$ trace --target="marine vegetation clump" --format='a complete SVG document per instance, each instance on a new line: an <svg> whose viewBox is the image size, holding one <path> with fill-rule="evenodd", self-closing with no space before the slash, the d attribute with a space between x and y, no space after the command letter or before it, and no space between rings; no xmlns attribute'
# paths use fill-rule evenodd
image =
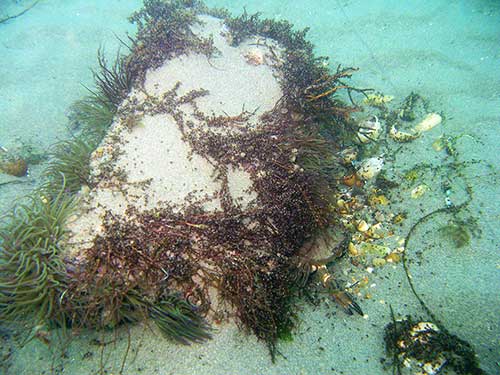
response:
<svg viewBox="0 0 500 375"><path fill-rule="evenodd" d="M486 372L480 369L477 357L473 349L469 343L450 333L442 327L439 327L431 322L416 322L410 317L398 321L393 318L393 322L386 326L384 339L386 346L386 353L392 360L393 374L399 375L403 374L403 368L410 367L416 369L421 369L422 374L437 374L446 369L452 369L456 375L486 375Z"/></svg>
<svg viewBox="0 0 500 375"><path fill-rule="evenodd" d="M285 94L282 105L288 109L302 113L306 122L322 122L334 127L337 133L343 125L351 113L360 110L353 98L353 93L360 93L366 96L369 89L358 89L346 82L357 69L353 68L344 68L339 65L333 75L330 70L327 57L316 57L313 51L314 47L312 43L306 39L308 28L298 31L294 29L292 24L285 20L262 19L259 13L249 15L246 11L240 16L234 17L225 14L224 21L231 33L233 47L237 46L245 39L256 35L276 40L285 49L279 69L282 76L281 83L282 89ZM346 92L351 105L346 105L344 101L339 95L342 90Z"/></svg>
<svg viewBox="0 0 500 375"><path fill-rule="evenodd" d="M233 126L246 121L253 115L245 111L235 116L208 116L199 111L194 100L207 93L196 90L178 97L177 85L160 99L149 98L143 105L147 114L167 113L173 117L194 152L212 162L222 187L218 195L223 210L218 212L205 212L202 202L193 202L178 208L162 206L153 211L140 213L129 211L125 217L108 216L103 234L96 239L91 249L85 250L87 261L75 266L79 271L70 277L76 281L66 296L89 308L74 318L90 325L113 325L124 320L136 320L130 316L152 316L150 306L161 306L161 296L169 295L176 290L182 290L185 297L198 306L200 313L216 308L209 299L209 289L217 290L221 300L232 307L237 323L266 342L274 359L279 337L289 337L294 324L294 304L301 291L303 268L298 266L297 258L304 244L330 225L335 219L333 204L336 180L332 175L337 161L331 157L336 145L320 136L319 130L307 129L276 108L262 117L258 129ZM230 196L228 184L229 167L242 168L250 175L258 197L245 209ZM180 104L192 106L199 125L185 121ZM147 303L134 297L135 304L131 304L130 294L146 296ZM79 311L69 299L68 311ZM221 129L239 129L221 133Z"/></svg>
<svg viewBox="0 0 500 375"><path fill-rule="evenodd" d="M472 236L480 236L481 231L476 218L472 217L465 219L461 219L457 217L452 219L446 224L438 229L438 230L442 236L450 241L457 248L461 248L469 245L472 238Z"/></svg>
<svg viewBox="0 0 500 375"><path fill-rule="evenodd" d="M105 225L105 235L98 236L91 248L87 250L85 260L68 262L68 292L61 301L63 311L67 314L73 325L91 328L112 328L124 322L136 322L150 317L167 337L177 342L185 344L202 341L210 338L209 328L194 306L167 287L167 280L174 261L178 261L177 268L181 267L180 259L173 259L167 264L161 261L165 248L153 240L146 232L143 226L131 221L119 221L108 215ZM180 276L178 270L174 275Z"/></svg>
<svg viewBox="0 0 500 375"><path fill-rule="evenodd" d="M55 195L40 190L28 198L28 202L18 204L12 213L5 218L0 230L0 319L7 321L30 321L35 325L56 321L60 323L65 321L59 305L61 295L64 293L68 281L66 267L62 258L61 243L67 234L66 225L75 205L75 199L66 193L64 184Z"/></svg>
<svg viewBox="0 0 500 375"><path fill-rule="evenodd" d="M75 260L70 273L71 284L63 300L65 310L78 325L93 327L112 327L124 321L136 321L150 316L167 335L181 342L208 339L208 332L200 314L216 313L219 308L210 298L214 290L218 291L217 302L231 307L232 315L240 326L265 341L274 361L279 338L288 337L295 324L294 306L304 286L304 269L298 260L304 245L336 221L334 201L340 167L333 155L340 147L339 133L346 128L348 116L354 109L335 98L342 89L348 93L359 91L343 82L354 70L339 68L333 75L323 64L324 60L313 57L311 44L304 39L306 31L294 32L291 24L249 17L233 21L229 29L257 26L260 35L275 38L286 47L285 62L277 67L284 93L282 100L270 111L261 116L256 127L251 129L240 125L255 115L245 110L234 116L206 115L197 108L195 99L207 94L205 90L194 90L182 96L177 95L178 84L160 98L148 97L136 115L169 114L174 118L185 140L194 152L210 162L221 185L218 195L222 211L208 212L203 208L204 201L189 201L181 207L171 207L165 204L146 212L128 211L125 217L107 216L103 231L86 251L84 259ZM130 58L132 69L140 80L146 69L158 67L167 59L189 52L198 52L209 44L192 35L189 25L196 23L200 3L181 1L146 1L144 8L130 17L139 27ZM245 207L230 196L228 178L229 168L243 169L250 176L256 197ZM198 308L177 308L185 314L178 321L165 299L177 293L180 300ZM197 122L189 121L181 109L190 105ZM329 124L329 138L324 135L324 123Z"/></svg>
<svg viewBox="0 0 500 375"><path fill-rule="evenodd" d="M165 60L190 52L204 53L209 57L216 52L211 38L202 38L193 33L190 26L199 23L197 16L202 4L195 0L175 0L171 1L155 0L145 0L143 8L130 16L129 21L137 26L137 33L135 37L130 39L132 43L129 63L133 75L138 78L138 82L143 83L147 69L157 68L163 64Z"/></svg>
<svg viewBox="0 0 500 375"><path fill-rule="evenodd" d="M116 112L116 108L112 104L108 102L106 98L98 94L92 94L76 102L71 106L70 111L69 119L72 130L77 132L94 144L98 144L104 137L113 121Z"/></svg>
<svg viewBox="0 0 500 375"><path fill-rule="evenodd" d="M35 324L56 320L58 325L64 326L67 322L59 299L66 290L68 279L66 266L61 257L61 245L67 233L66 223L75 205L74 194L80 190L81 186L90 184L90 159L92 153L101 141L112 122L118 105L129 92L133 81L124 59L119 56L112 67L108 68L104 58L99 51L98 58L100 73L94 72L97 90L73 106L71 120L77 125L78 134L71 139L56 144L51 152L49 164L44 173L44 181L41 187L27 198L27 203L19 203L13 212L4 218L0 231L0 316L6 320L25 320L35 315Z"/></svg>
<svg viewBox="0 0 500 375"><path fill-rule="evenodd" d="M106 104L115 108L117 108L127 96L131 90L135 79L135 75L130 64L130 60L126 57L122 56L118 53L113 64L109 66L102 50L99 48L97 59L98 59L99 71L93 71L93 73L95 84L98 91L94 96L96 99L99 98L105 99Z"/></svg>
<svg viewBox="0 0 500 375"><path fill-rule="evenodd" d="M113 63L110 67L102 50L99 48L97 57L99 68L97 71L92 71L94 79L95 89L91 89L84 86L91 94L78 101L71 106L69 118L72 129L80 132L95 143L99 143L106 133L113 120L119 106L127 96L133 87L135 77L131 69L129 58L118 53Z"/></svg>
<svg viewBox="0 0 500 375"><path fill-rule="evenodd" d="M206 322L197 311L196 307L178 295L172 294L162 298L156 303L148 308L149 315L166 337L179 343L184 345L196 342L202 342L211 338L210 329Z"/></svg>
<svg viewBox="0 0 500 375"><path fill-rule="evenodd" d="M57 143L51 151L49 165L44 174L46 180L44 189L54 191L59 187L64 179L66 188L69 193L75 193L79 191L82 185L90 186L90 164L92 152L96 149L106 134L113 121L119 106L131 90L134 80L127 58L117 54L115 62L109 67L101 49L98 52L98 60L99 70L93 72L96 90L87 89L91 94L71 105L69 120L72 127L76 134L70 139Z"/></svg>
<svg viewBox="0 0 500 375"><path fill-rule="evenodd" d="M44 173L46 180L44 187L45 190L54 192L60 187L63 181L65 182L65 189L67 193L74 194L78 192L82 185L90 185L90 161L91 155L97 146L97 144L84 136L80 135L69 140L62 141L53 146L50 156L49 164Z"/></svg>
<svg viewBox="0 0 500 375"><path fill-rule="evenodd" d="M293 208L301 209L308 218L304 225L315 226L313 217L307 209L298 205L300 193L288 190L282 197L291 199L290 206L274 214L281 219L271 224L268 208L255 210L250 214L231 204L229 196L225 196L227 206L223 212L210 213L204 211L199 204L190 205L184 213L177 213L172 209L163 208L140 214L129 213L127 218L109 218L104 234L96 239L92 248L86 251L85 262L73 264L70 278L72 282L64 300L68 312L73 312L72 320L83 326L113 326L123 321L136 321L149 315L168 336L180 341L186 340L197 341L206 339L208 332L201 318L182 318L182 324L166 326L172 322L172 312L160 313L158 309L165 309L164 297L176 290L183 290L183 297L198 307L200 314L216 308L208 298L210 288L218 289L221 299L235 308L235 317L242 327L253 332L268 344L274 357L277 339L293 327L293 300L299 292L295 269L290 266L292 255L304 240L302 231L296 222L284 222L292 217ZM173 334L170 330L188 330L195 333L196 340L190 335ZM282 237L279 231L287 227L289 238ZM276 192L285 185L275 186ZM247 223L253 223L253 228L249 229ZM277 211L279 206L270 202Z"/></svg>

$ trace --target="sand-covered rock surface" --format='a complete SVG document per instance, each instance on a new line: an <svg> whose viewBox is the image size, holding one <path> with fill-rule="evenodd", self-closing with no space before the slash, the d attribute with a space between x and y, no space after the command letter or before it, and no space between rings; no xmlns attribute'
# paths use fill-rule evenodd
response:
<svg viewBox="0 0 500 375"><path fill-rule="evenodd" d="M160 113L151 114L144 111L145 101L151 97L158 98L175 90L176 96L181 98L195 90L205 90L205 94L191 103L179 104L178 115L195 130L203 132L203 125L193 111L199 111L208 116L237 116L245 111L250 113L245 119L236 123L233 129L223 128L221 132L236 132L257 127L259 117L273 108L282 95L276 70L278 47L274 41L261 38L252 38L236 47L232 47L222 20L207 16L201 16L202 24L192 28L196 34L205 37L212 36L217 53L211 59L202 54L191 53L168 60L159 68L148 71L143 88L134 90L121 106L127 108L127 117L118 116L100 147L93 153L92 168L93 179L98 182L93 189L83 187L80 211L70 225L73 235L70 239L72 251L78 253L87 246L91 245L94 237L101 232L103 218L108 211L116 215L125 215L126 208L133 207L142 212L166 204L181 208L188 198L192 200L207 199L204 208L210 210L220 210L218 192L222 189L212 162L193 151L183 132L193 131L182 127L170 114ZM228 183L232 198L244 205L255 198L250 177L243 169L228 167ZM130 124L131 116L135 122Z"/></svg>

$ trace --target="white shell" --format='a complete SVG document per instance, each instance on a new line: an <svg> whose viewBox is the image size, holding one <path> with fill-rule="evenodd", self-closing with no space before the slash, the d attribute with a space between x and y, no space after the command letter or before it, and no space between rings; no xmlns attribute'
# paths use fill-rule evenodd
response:
<svg viewBox="0 0 500 375"><path fill-rule="evenodd" d="M415 126L415 131L420 132L424 132L429 130L440 124L442 122L442 118L439 114L435 113L430 113L426 115L426 116L420 123Z"/></svg>
<svg viewBox="0 0 500 375"><path fill-rule="evenodd" d="M417 199L424 195L429 189L427 185L423 184L417 186L413 189L412 190L410 194L413 199Z"/></svg>
<svg viewBox="0 0 500 375"><path fill-rule="evenodd" d="M364 160L360 163L358 168L356 174L360 179L368 180L373 178L379 174L383 167L384 161L382 157L374 157Z"/></svg>
<svg viewBox="0 0 500 375"><path fill-rule="evenodd" d="M393 139L398 142L408 142L413 140L419 137L420 133L416 131L410 132L406 132L398 130L393 124L389 132L389 136Z"/></svg>
<svg viewBox="0 0 500 375"><path fill-rule="evenodd" d="M366 143L377 140L380 136L381 131L382 127L377 116L373 115L361 121L358 125L357 139L362 143Z"/></svg>
<svg viewBox="0 0 500 375"><path fill-rule="evenodd" d="M365 232L370 228L366 221L364 220L360 220L357 224L357 226L356 227L359 232Z"/></svg>

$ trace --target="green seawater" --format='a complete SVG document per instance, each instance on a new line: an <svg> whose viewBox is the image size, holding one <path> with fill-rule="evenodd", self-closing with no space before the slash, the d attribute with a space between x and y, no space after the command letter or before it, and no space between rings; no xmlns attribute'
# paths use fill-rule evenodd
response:
<svg viewBox="0 0 500 375"><path fill-rule="evenodd" d="M309 28L308 38L316 45L316 54L328 56L333 70L338 64L360 68L350 82L357 87L372 88L401 101L412 92L422 94L445 119L440 126L391 155L389 164L393 177L403 179L406 172L419 165L430 165L415 184L408 184L403 196L392 208L395 214L405 211L407 216L401 229L403 235L423 216L450 203L458 205L466 199L469 187L472 199L469 205L455 217L437 215L417 228L407 248L411 274L417 291L450 332L469 342L477 353L482 369L489 374L500 374L500 228L499 183L500 103L500 2L481 0L313 0L233 1L206 0L208 6L228 8L233 14L261 12L263 17L288 20L298 29ZM50 146L71 136L67 115L69 106L87 93L85 86L91 86L98 48L103 46L110 59L121 45L117 37L124 39L136 31L126 18L143 4L137 0L41 0L25 13L0 23L0 146L23 154L29 162L29 176L19 178L0 173L0 213L10 212L14 202L32 191L40 180ZM233 327L221 328L212 341L187 347L173 345L167 350L155 346L156 337L145 327L130 329L138 338L132 346L123 374L238 375L391 374L390 358L385 360L384 327L391 322L389 304L399 318L409 315L426 319L426 315L409 288L401 263L374 270L369 276L370 299L359 298L366 317L348 316L330 300L315 306L305 303L298 313L300 324L292 339L282 342L276 363L272 364L264 345ZM100 361L119 364L107 373L117 374L127 345L127 330L123 331L105 347L89 332L58 345L56 338L27 340L30 332L14 331L0 322L0 370L8 374L97 374ZM35 3L31 0L0 0L0 21L17 14ZM432 148L432 142L441 136L450 140L447 157ZM417 201L410 198L410 191L419 184L429 186L430 192ZM348 283L350 263L339 267L339 273ZM447 180L447 168L455 168Z"/></svg>

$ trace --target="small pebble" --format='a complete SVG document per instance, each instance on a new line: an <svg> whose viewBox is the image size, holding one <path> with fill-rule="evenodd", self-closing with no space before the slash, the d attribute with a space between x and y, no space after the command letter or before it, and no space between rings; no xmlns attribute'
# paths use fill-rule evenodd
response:
<svg viewBox="0 0 500 375"><path fill-rule="evenodd" d="M369 226L365 220L360 220L357 225L357 230L360 232L366 232L369 228Z"/></svg>
<svg viewBox="0 0 500 375"><path fill-rule="evenodd" d="M382 258L374 258L372 261L373 266L376 267L381 267L385 265L386 264L386 260Z"/></svg>
<svg viewBox="0 0 500 375"><path fill-rule="evenodd" d="M397 253L394 252L386 256L385 260L388 262L393 263L399 263L401 259L401 256Z"/></svg>
<svg viewBox="0 0 500 375"><path fill-rule="evenodd" d="M355 245L351 242L349 242L348 249L349 253L351 256L355 256L359 255L359 252Z"/></svg>
<svg viewBox="0 0 500 375"><path fill-rule="evenodd" d="M419 185L412 190L410 194L413 199L417 199L424 195L429 189L427 185L422 184L420 185Z"/></svg>
<svg viewBox="0 0 500 375"><path fill-rule="evenodd" d="M374 216L377 221L379 222L383 222L385 221L385 217L384 214L379 211L377 211Z"/></svg>

